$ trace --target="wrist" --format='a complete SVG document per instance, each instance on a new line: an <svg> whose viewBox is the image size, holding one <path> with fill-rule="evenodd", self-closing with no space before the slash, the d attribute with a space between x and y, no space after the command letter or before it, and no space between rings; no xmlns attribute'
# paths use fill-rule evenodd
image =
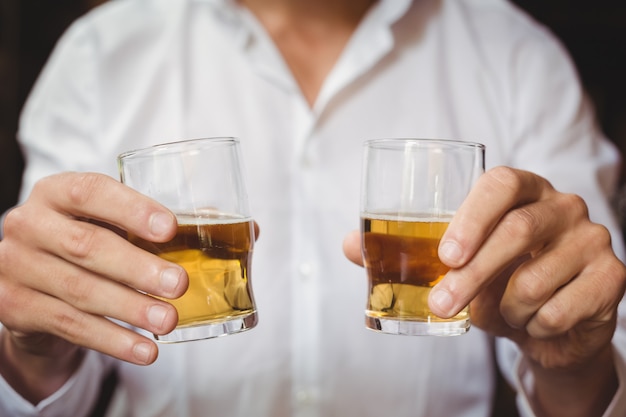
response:
<svg viewBox="0 0 626 417"><path fill-rule="evenodd" d="M64 349L55 349L48 336L42 336L40 346L48 345L49 349L36 348L31 350L23 343L18 343L5 327L0 332L0 374L13 389L25 399L35 405L55 392L68 381L81 364L84 354L83 350L75 346L62 342Z"/></svg>
<svg viewBox="0 0 626 417"><path fill-rule="evenodd" d="M529 393L529 400L537 416L559 416L566 415L570 417L579 416L590 417L603 415L617 391L619 383L613 355L613 349L610 345L587 362L566 368L545 368L537 362L527 359L528 371L532 374L533 386Z"/></svg>

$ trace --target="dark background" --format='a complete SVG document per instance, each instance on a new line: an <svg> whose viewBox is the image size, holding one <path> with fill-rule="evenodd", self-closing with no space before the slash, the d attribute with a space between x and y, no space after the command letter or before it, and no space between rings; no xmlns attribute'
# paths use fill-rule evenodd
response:
<svg viewBox="0 0 626 417"><path fill-rule="evenodd" d="M23 163L15 138L19 113L26 97L47 57L58 38L71 21L105 0L0 0L0 176L1 180L0 199L0 214L16 203ZM605 132L626 155L626 38L626 2L614 0L513 0L519 5L550 28L563 42L573 57L585 86L595 104L600 124ZM622 172L622 183L626 183L626 168Z"/></svg>

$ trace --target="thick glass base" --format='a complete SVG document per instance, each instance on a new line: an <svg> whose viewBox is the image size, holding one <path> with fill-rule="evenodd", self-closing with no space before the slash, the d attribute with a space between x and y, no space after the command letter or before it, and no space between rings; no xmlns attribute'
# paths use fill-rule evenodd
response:
<svg viewBox="0 0 626 417"><path fill-rule="evenodd" d="M171 332L165 335L153 335L158 342L167 343L175 343L213 338L242 332L254 328L258 321L256 311L245 316L241 316L224 321L199 324L194 326L178 327Z"/></svg>
<svg viewBox="0 0 626 417"><path fill-rule="evenodd" d="M374 317L365 315L365 324L368 329L383 333L399 335L419 335L442 336L454 336L463 334L470 330L470 320L468 319L449 321L445 321L440 319L436 321L412 321L393 318Z"/></svg>

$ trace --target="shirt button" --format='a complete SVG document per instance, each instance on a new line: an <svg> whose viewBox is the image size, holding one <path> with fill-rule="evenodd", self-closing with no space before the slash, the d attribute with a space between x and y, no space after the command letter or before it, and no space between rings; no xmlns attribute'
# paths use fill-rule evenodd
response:
<svg viewBox="0 0 626 417"><path fill-rule="evenodd" d="M314 393L310 390L304 389L302 389L296 392L296 402L301 406L308 406L313 405L316 401L316 397Z"/></svg>

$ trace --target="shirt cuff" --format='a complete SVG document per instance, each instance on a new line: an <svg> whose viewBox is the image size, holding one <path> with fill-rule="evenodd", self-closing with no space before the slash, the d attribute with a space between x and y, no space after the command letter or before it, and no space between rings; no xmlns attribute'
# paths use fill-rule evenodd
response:
<svg viewBox="0 0 626 417"><path fill-rule="evenodd" d="M520 417L535 417L535 414L530 405L529 399L533 392L534 386L534 379L525 362L522 355L519 355L515 365L516 386L518 387L517 396L517 405L520 413ZM610 404L602 417L623 417L626 409L626 374L626 362L618 350L614 347L614 359L618 380L618 388Z"/></svg>
<svg viewBox="0 0 626 417"><path fill-rule="evenodd" d="M71 414L77 417L86 416L91 412L99 393L102 379L110 365L95 351L87 350L80 367L72 377L56 392L35 406L22 397L0 376L0 416L29 417L37 417L41 416L52 417L67 417L68 410L73 410Z"/></svg>

